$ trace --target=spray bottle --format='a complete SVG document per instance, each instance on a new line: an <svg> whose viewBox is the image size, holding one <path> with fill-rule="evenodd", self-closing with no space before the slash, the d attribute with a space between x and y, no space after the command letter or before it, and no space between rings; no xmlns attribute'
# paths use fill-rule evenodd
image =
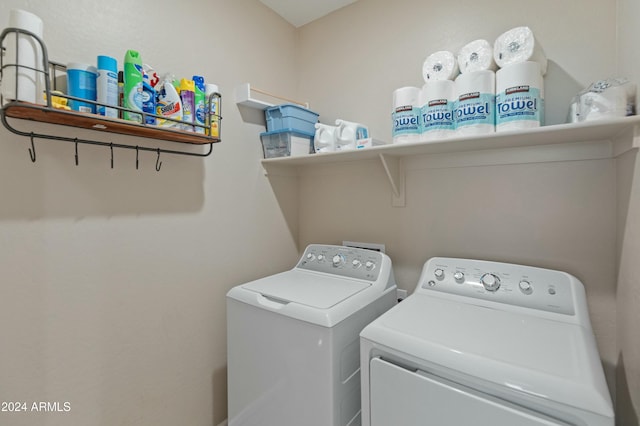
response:
<svg viewBox="0 0 640 426"><path fill-rule="evenodd" d="M182 102L183 110L183 121L189 123L193 123L194 119L195 99L194 100L195 92L195 85L193 80L183 78L180 81L180 98ZM182 126L183 130L189 131L193 131L193 126L188 124L183 124Z"/></svg>
<svg viewBox="0 0 640 426"><path fill-rule="evenodd" d="M124 81L124 108L142 112L143 86L143 70L141 58L139 52L132 50L127 50L124 61L124 71L123 75ZM142 115L125 111L123 115L124 119L132 121L142 122Z"/></svg>
<svg viewBox="0 0 640 426"><path fill-rule="evenodd" d="M159 84L158 99L156 107L156 115L173 119L174 120L182 120L183 116L183 109L181 100L179 95L173 84L173 79L171 75L168 74L164 76L162 83ZM158 125L164 127L179 127L180 123L170 120L162 119L158 119Z"/></svg>
<svg viewBox="0 0 640 426"><path fill-rule="evenodd" d="M205 125L206 110L205 103L205 84L203 76L193 76L193 80L195 84L194 99L195 108L194 117L194 123L200 126L194 126L196 133L204 134L205 132L204 127L198 127Z"/></svg>

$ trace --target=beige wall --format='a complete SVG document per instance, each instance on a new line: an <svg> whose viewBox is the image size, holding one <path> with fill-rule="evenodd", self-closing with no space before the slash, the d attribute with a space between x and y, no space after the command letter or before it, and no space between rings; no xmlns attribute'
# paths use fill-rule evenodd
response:
<svg viewBox="0 0 640 426"><path fill-rule="evenodd" d="M36 140L37 162L32 165L27 152L28 140L0 130L0 401L71 402L71 413L51 414L0 412L0 425L214 425L226 418L226 354L225 293L233 285L290 267L297 257L295 218L285 222L282 210L297 207L284 199L278 204L258 160L262 157L258 134L265 128L243 122L233 99L233 87L245 81L292 97L295 89L294 29L258 1L251 0L229 1L88 1L7 0L0 2L0 26L6 27L11 8L25 8L44 18L45 38L51 59L65 63L70 61L95 63L97 54L113 55L121 63L127 48L138 49L144 60L159 70L189 77L197 72L220 87L223 97L223 143L215 145L212 156L204 159L165 155L160 173L155 172L155 154L140 153L140 170L135 171L135 151L115 150L115 168L111 171L109 149L80 145L78 168L74 163L73 143ZM21 127L136 145L144 140L122 136L103 137L94 133L38 125ZM282 184L293 193L296 185L284 180ZM168 142L163 148L182 148Z"/></svg>
<svg viewBox="0 0 640 426"><path fill-rule="evenodd" d="M618 174L618 250L617 315L618 331L617 406L618 415L626 422L621 424L636 425L640 423L640 334L637 329L640 322L640 249L640 164L637 151L626 154L617 161ZM627 75L636 82L640 82L640 56L637 43L640 38L640 30L637 25L640 18L640 3L634 0L618 0L618 66L621 74Z"/></svg>
<svg viewBox="0 0 640 426"><path fill-rule="evenodd" d="M264 177L258 135L265 128L245 122L233 100L233 88L244 81L286 96L308 100L323 122L344 118L368 123L375 138L390 141L390 95L397 86L420 85L422 60L433 50L456 49L476 37L492 40L507 28L530 24L551 61L547 79L547 123L563 122L568 99L583 85L619 70L640 82L638 55L615 55L617 26L620 52L633 52L638 11L635 0L619 0L618 27L614 1L471 2L437 3L414 0L364 0L296 30L256 0L186 2L200 11L185 19L174 2L4 0L0 6L0 25L5 26L10 8L27 8L45 19L45 40L53 60L93 62L98 53L122 58L127 48L139 48L145 61L181 76L201 72L208 81L218 83L223 94L223 141L207 159L164 156L161 173L154 172L155 155L141 155L141 169L136 172L133 152L116 150L115 169L110 170L108 149L81 146L79 167L74 166L72 144L37 141L38 162L30 164L26 141L0 128L0 266L0 327L4 342L0 347L0 401L71 401L70 414L0 414L0 422L18 426L46 424L215 425L226 417L225 291L233 285L288 268L306 243L338 243L344 239L386 243L401 287L412 291L424 260L433 255L477 257L555 268L576 274L587 286L592 319L607 376L625 425L637 424L640 401L640 348L633 324L638 324L639 176L633 151L618 160L599 159L532 164L519 150L486 163L439 157L412 159L407 165L406 208L392 208L389 184L378 162L312 167L299 177ZM137 139L119 136L107 140L137 144ZM187 39L200 39L201 54ZM51 131L51 126L33 125L36 131ZM567 21L580 23L567 30ZM78 130L77 136L96 136Z"/></svg>
<svg viewBox="0 0 640 426"><path fill-rule="evenodd" d="M625 286L636 296L622 302L616 288L619 260L616 254L617 203L626 205L627 195L618 193L617 186L634 171L628 164L620 173L618 161L605 158L539 163L514 149L507 153L495 152L474 161L474 154L411 158L406 165L406 208L392 208L390 187L380 162L349 163L340 165L307 167L300 176L300 246L313 242L365 241L385 243L401 287L413 290L425 259L437 255L484 258L564 270L582 279L587 291L591 318L612 397L616 397L616 377L621 348L627 347L629 386L627 398L639 405L637 338L632 335L638 309L637 289L637 256L637 211L624 230L623 269L628 271ZM309 100L323 122L330 123L338 117L368 124L374 138L391 141L391 92L400 86L422 86L421 65L426 55L438 50L456 51L466 43L479 37L492 41L502 32L517 25L530 25L551 62L545 80L548 124L564 123L570 98L590 82L616 74L616 3L612 1L472 2L441 3L402 0L391 3L380 0L363 0L301 28L297 47L300 72L300 97ZM629 409L619 424L638 424ZM637 170L634 185L632 201L637 198ZM630 217L637 202L630 202ZM626 306L617 314L617 304Z"/></svg>

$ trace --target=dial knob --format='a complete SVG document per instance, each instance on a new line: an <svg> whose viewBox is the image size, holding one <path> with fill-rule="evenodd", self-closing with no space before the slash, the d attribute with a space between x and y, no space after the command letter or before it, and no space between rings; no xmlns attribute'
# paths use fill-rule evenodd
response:
<svg viewBox="0 0 640 426"><path fill-rule="evenodd" d="M445 274L443 269L442 269L439 268L434 271L434 276L438 279L440 280L444 278Z"/></svg>
<svg viewBox="0 0 640 426"><path fill-rule="evenodd" d="M365 266L367 270L370 270L374 269L375 265L375 263L371 261L367 261L365 264Z"/></svg>
<svg viewBox="0 0 640 426"><path fill-rule="evenodd" d="M494 292L498 290L500 286L500 282L499 278L495 275L493 274L487 273L483 275L482 276L480 280L481 283L487 291Z"/></svg>
<svg viewBox="0 0 640 426"><path fill-rule="evenodd" d="M339 254L336 254L332 259L332 263L334 267L337 267L341 265L345 262L345 257Z"/></svg>
<svg viewBox="0 0 640 426"><path fill-rule="evenodd" d="M525 280L521 280L519 283L519 287L521 291L525 294L531 294L532 292L532 287L529 281Z"/></svg>
<svg viewBox="0 0 640 426"><path fill-rule="evenodd" d="M352 262L352 266L355 268L359 268L362 265L360 260L356 259L355 258Z"/></svg>
<svg viewBox="0 0 640 426"><path fill-rule="evenodd" d="M315 259L315 255L311 253L308 253L306 257L307 260L312 261Z"/></svg>
<svg viewBox="0 0 640 426"><path fill-rule="evenodd" d="M323 261L325 257L324 255L320 254L317 257L318 261Z"/></svg>
<svg viewBox="0 0 640 426"><path fill-rule="evenodd" d="M460 283L461 282L463 282L465 277L463 272L458 271L456 272L455 272L453 276L456 281Z"/></svg>

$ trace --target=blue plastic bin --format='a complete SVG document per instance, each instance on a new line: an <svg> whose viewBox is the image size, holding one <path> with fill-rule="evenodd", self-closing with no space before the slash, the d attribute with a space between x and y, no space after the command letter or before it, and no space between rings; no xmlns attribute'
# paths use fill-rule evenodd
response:
<svg viewBox="0 0 640 426"><path fill-rule="evenodd" d="M270 132L288 129L313 134L315 133L315 125L318 121L319 114L297 105L293 104L282 104L265 109L265 114L267 131Z"/></svg>

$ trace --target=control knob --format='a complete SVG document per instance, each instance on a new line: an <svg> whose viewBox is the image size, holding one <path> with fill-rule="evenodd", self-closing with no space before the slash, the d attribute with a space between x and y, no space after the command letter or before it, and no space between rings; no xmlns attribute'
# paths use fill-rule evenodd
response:
<svg viewBox="0 0 640 426"><path fill-rule="evenodd" d="M444 278L445 274L443 269L439 268L434 271L434 275L438 280L442 280Z"/></svg>
<svg viewBox="0 0 640 426"><path fill-rule="evenodd" d="M453 276L456 282L462 283L463 282L465 277L463 272L458 271L456 272L455 272Z"/></svg>
<svg viewBox="0 0 640 426"><path fill-rule="evenodd" d="M533 290L530 282L526 280L521 280L519 283L519 287L521 291L525 294L531 294Z"/></svg>
<svg viewBox="0 0 640 426"><path fill-rule="evenodd" d="M345 258L343 255L337 254L332 258L332 263L334 267L338 267L345 263Z"/></svg>
<svg viewBox="0 0 640 426"><path fill-rule="evenodd" d="M365 264L365 268L370 271L370 270L374 269L375 265L375 263L371 261L367 261Z"/></svg>
<svg viewBox="0 0 640 426"><path fill-rule="evenodd" d="M481 276L480 282L487 291L494 292L498 290L500 286L500 279L495 275L490 273L486 273Z"/></svg>

